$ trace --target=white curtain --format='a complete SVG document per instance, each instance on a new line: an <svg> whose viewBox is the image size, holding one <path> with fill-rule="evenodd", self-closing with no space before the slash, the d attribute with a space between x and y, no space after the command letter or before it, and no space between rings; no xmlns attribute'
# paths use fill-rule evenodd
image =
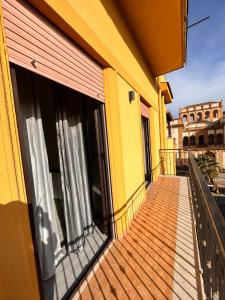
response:
<svg viewBox="0 0 225 300"><path fill-rule="evenodd" d="M81 109L79 95L67 90L63 90L60 97L57 115L57 133L59 153L61 178L63 191L64 208L66 225L68 252L82 249L84 244L86 235L92 232L93 228L88 179L87 166L84 143L82 122L81 119Z"/></svg>
<svg viewBox="0 0 225 300"><path fill-rule="evenodd" d="M53 276L55 271L55 267L64 255L60 245L59 235L57 229L55 212L56 213L53 191L52 181L49 170L48 160L44 134L39 99L38 100L38 94L36 99L30 98L26 98L22 101L21 105L24 116L27 129L32 171L35 194L35 199L33 199L33 208L37 242L38 249L41 268L42 279L45 280Z"/></svg>

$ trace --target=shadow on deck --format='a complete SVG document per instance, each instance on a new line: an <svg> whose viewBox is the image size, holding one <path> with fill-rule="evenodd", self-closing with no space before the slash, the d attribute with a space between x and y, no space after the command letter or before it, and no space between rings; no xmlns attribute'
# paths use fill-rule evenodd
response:
<svg viewBox="0 0 225 300"><path fill-rule="evenodd" d="M146 199L133 221L127 234L120 240L116 240L106 252L90 278L82 286L77 294L72 299L80 299L84 300L93 299L99 300L106 299L201 299L200 286L197 279L196 272L195 238L194 238L192 217L189 192L188 177L160 176L157 182L150 187L147 192Z"/></svg>

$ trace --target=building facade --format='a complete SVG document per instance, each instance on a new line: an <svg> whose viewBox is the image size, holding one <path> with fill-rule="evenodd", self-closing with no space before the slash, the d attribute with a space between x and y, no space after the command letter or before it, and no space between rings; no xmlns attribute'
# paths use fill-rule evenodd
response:
<svg viewBox="0 0 225 300"><path fill-rule="evenodd" d="M148 1L141 4L137 1L108 1L2 0L0 4L0 209L0 271L0 299L60 299L68 297L76 288L108 243L126 233L135 213L130 207L130 201L135 199L136 211L143 201L147 185L158 178L160 171L159 149L170 147L171 139L167 140L166 119L166 104L172 102L172 94L163 74L184 66L186 52L186 34L187 4L185 0L167 1Z"/></svg>
<svg viewBox="0 0 225 300"><path fill-rule="evenodd" d="M197 155L199 153L207 153L216 157L222 168L225 168L225 151L224 153L225 145L224 125L225 123L223 111L223 105L222 100L218 101L211 101L187 106L180 109L178 119L173 120L170 124L172 132L172 136L175 138L176 149L191 150Z"/></svg>

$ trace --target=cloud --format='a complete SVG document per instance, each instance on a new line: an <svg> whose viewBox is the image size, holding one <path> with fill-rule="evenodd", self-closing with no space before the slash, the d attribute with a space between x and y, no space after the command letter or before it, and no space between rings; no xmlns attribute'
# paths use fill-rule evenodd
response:
<svg viewBox="0 0 225 300"><path fill-rule="evenodd" d="M198 64L191 68L191 70L187 72L182 70L168 76L167 75L167 80L171 83L174 96L173 104L168 107L172 112L175 118L177 115L180 107L181 107L195 103L205 102L211 100L216 100L225 99L225 61L215 67L209 72L204 69L204 65Z"/></svg>

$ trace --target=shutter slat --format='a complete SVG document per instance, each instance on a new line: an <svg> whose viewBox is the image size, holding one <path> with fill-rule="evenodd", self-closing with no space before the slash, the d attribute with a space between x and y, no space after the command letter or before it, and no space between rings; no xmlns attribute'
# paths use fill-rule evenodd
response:
<svg viewBox="0 0 225 300"><path fill-rule="evenodd" d="M9 21L6 16L5 21L5 25L6 33L7 37L13 39L20 38L25 41L23 43L29 44L34 47L39 49L46 55L50 54L54 58L56 59L79 72L83 71L83 73L86 73L89 78L91 78L98 83L103 84L99 78L99 74L97 75L91 70L87 68L75 59L70 57L67 53L64 52L64 56L62 56L56 51L57 49L53 43L49 39L45 38L39 34L36 33L33 29L29 28L29 32L24 31L27 29L21 21L14 18L14 16Z"/></svg>
<svg viewBox="0 0 225 300"><path fill-rule="evenodd" d="M7 43L8 47L17 51L24 54L25 55L30 58L30 62L28 61L29 64L32 65L31 63L34 58L37 66L37 62L46 66L49 66L49 71L54 70L62 75L63 75L68 78L76 78L76 79L79 83L84 84L90 85L90 88L97 93L98 93L100 90L102 94L103 92L102 86L100 86L90 79L83 74L79 73L68 68L62 63L58 61L52 56L47 53L43 52L39 49L32 45L32 50L29 49L29 47L30 43L17 36L12 37L9 33Z"/></svg>
<svg viewBox="0 0 225 300"><path fill-rule="evenodd" d="M43 76L47 78L55 81L70 88L72 87L75 90L98 100L102 102L104 102L104 98L100 93L97 97L95 92L93 91L86 86L84 86L80 84L76 81L71 81L71 79L67 78L64 77L66 76L61 76L61 74L53 70L49 73L49 67L47 67L37 62L37 67L35 70L35 74L36 73ZM27 57L27 56L16 51L14 49L8 48L8 51L11 58L10 61L13 63L18 65L31 71L34 71L34 70L33 66L29 65L30 57Z"/></svg>
<svg viewBox="0 0 225 300"><path fill-rule="evenodd" d="M57 30L57 28L52 26L48 21L44 18L35 10L28 5L28 4L21 0L3 0L3 6L4 10L9 10L10 14L15 15L17 19L21 19L24 23L28 25L28 27L35 28L36 32L41 32L39 33L49 39L49 38L55 41L55 46L63 50L64 52L71 51L70 53L72 56L75 52L77 59L81 58L81 62L85 61L86 64L89 64L90 67L95 69L96 72L102 72L101 68L86 55L77 47L73 47L76 45L68 39L64 34Z"/></svg>
<svg viewBox="0 0 225 300"><path fill-rule="evenodd" d="M41 75L58 82L69 87L94 98L104 102L104 96L103 73L101 67L92 60L64 35L56 29L32 8L22 1L9 0L3 0L3 13L6 36L6 41L8 49L9 59L12 62ZM32 63L32 60L35 60L35 67Z"/></svg>
<svg viewBox="0 0 225 300"><path fill-rule="evenodd" d="M146 104L141 101L141 113L144 117L149 118L149 108Z"/></svg>

